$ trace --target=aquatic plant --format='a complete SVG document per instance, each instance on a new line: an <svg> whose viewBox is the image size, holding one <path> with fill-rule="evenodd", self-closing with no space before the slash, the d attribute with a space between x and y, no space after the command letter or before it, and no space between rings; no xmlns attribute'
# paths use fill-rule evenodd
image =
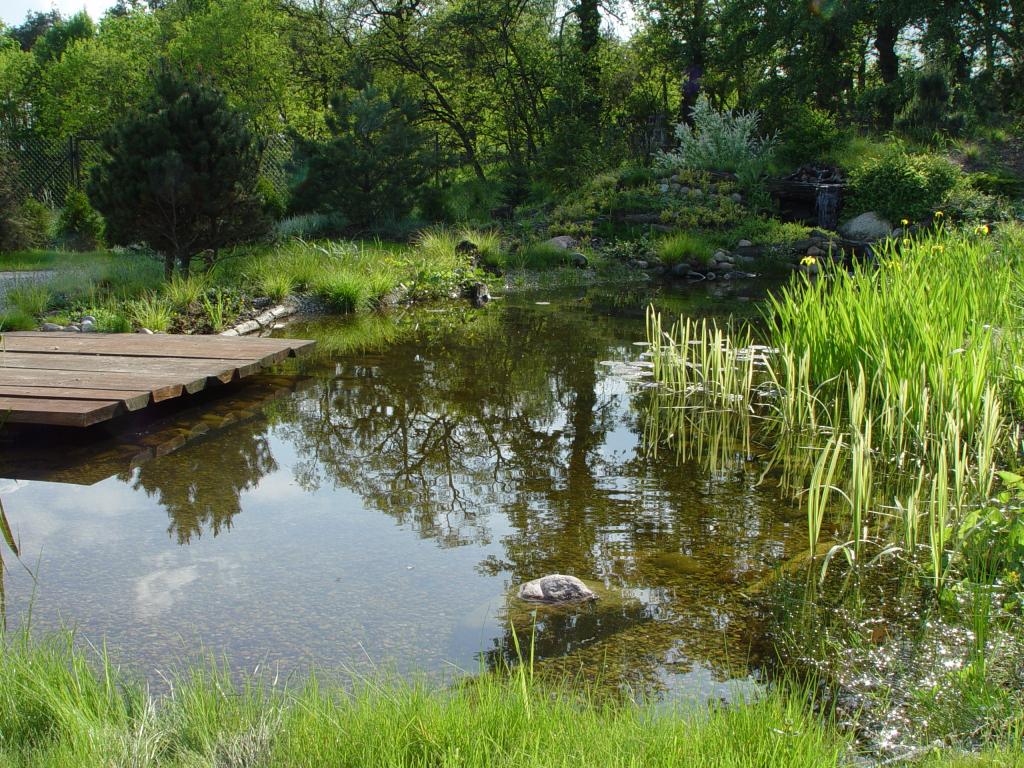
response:
<svg viewBox="0 0 1024 768"><path fill-rule="evenodd" d="M987 500L995 469L1011 448L1010 419L1022 413L1020 378L1019 254L1013 247L1014 230L1001 241L942 230L898 248L892 241L882 246L878 267L855 265L849 271L829 266L822 280L797 279L770 301L766 316L767 336L774 347L755 346L751 329L682 320L666 333L654 312L648 314L649 353L664 394L659 406L671 408L659 420L656 440L694 444L693 429L725 423L719 415L714 421L694 419L693 411L734 412L734 420L750 422L755 442L773 447L768 466L779 469L778 483L804 505L807 514L809 552L816 553L825 518L832 513L850 532L825 555L823 570L836 555L842 554L851 565L863 561L868 542L876 554L903 552L914 561L924 546L923 564L936 591L942 587L961 542L956 531L968 512Z"/></svg>

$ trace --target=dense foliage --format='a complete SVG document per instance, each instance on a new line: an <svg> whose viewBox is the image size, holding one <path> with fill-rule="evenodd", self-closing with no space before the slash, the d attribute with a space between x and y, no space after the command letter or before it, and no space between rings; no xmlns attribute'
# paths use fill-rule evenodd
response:
<svg viewBox="0 0 1024 768"><path fill-rule="evenodd" d="M328 124L333 138L323 143L308 142L309 161L305 176L294 191L293 206L298 211L341 211L351 224L363 229L384 221L397 221L410 212L430 173L430 158L424 131L416 125L420 116L417 105L402 90L387 94L372 86L366 86L351 97L337 97Z"/></svg>

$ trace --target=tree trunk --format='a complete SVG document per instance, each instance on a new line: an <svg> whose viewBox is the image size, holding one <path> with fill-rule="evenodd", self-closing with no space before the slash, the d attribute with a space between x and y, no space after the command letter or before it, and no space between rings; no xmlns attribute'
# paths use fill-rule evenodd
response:
<svg viewBox="0 0 1024 768"><path fill-rule="evenodd" d="M899 61L895 50L899 29L894 21L888 18L879 20L876 31L875 46L878 56L878 64L879 74L884 85L889 86L893 85L899 77ZM888 129L892 127L896 110L895 93L887 93L880 103L880 120L882 129Z"/></svg>
<svg viewBox="0 0 1024 768"><path fill-rule="evenodd" d="M175 254L172 252L164 254L164 273L165 281L170 281L172 278L176 259Z"/></svg>
<svg viewBox="0 0 1024 768"><path fill-rule="evenodd" d="M703 0L697 0L693 5L693 12L690 29L687 35L687 55L686 70L680 84L680 98L679 117L685 124L692 124L692 111L697 102L701 92L706 63L705 43L707 38L705 4Z"/></svg>
<svg viewBox="0 0 1024 768"><path fill-rule="evenodd" d="M601 110L600 87L600 65L598 59L598 48L600 37L600 14L597 0L579 0L575 11L580 25L580 50L582 58L582 74L584 90L582 102L582 108L589 124L595 128L599 127Z"/></svg>

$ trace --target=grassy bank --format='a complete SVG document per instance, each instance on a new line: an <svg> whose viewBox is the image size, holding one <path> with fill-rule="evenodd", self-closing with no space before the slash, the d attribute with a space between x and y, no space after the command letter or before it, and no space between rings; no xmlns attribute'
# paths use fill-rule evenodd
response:
<svg viewBox="0 0 1024 768"><path fill-rule="evenodd" d="M579 688L550 689L533 682L525 669L502 676L484 676L450 688L438 688L386 678L337 684L312 676L300 684L274 685L267 679L237 684L216 671L202 670L174 680L171 693L157 701L123 675L107 657L75 651L71 636L59 635L35 642L22 633L4 638L0 667L0 764L7 766L311 766L742 766L831 766L844 764L848 744L826 723L817 718L801 700L776 692L748 704L691 711L660 710L631 704L598 704Z"/></svg>
<svg viewBox="0 0 1024 768"><path fill-rule="evenodd" d="M65 325L89 314L96 318L98 331L122 332L143 327L156 332L217 332L254 313L253 299L280 301L295 294L313 300L330 313L360 312L392 304L456 297L478 281L517 286L575 284L585 279L636 279L636 273L597 252L586 258L587 271L572 263L573 252L537 242L523 246L505 241L496 230L434 228L423 231L409 243L340 240L328 241L289 240L270 245L237 249L223 255L205 272L198 260L190 277L164 281L159 261L153 255L123 251L70 252L34 251L0 255L0 271L26 272L53 271L49 275L29 274L6 285L6 296L0 294L0 330L30 330L47 321Z"/></svg>

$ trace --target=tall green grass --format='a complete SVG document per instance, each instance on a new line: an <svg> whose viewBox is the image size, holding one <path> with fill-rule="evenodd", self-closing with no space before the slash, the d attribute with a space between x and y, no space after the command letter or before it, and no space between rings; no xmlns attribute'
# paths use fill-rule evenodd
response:
<svg viewBox="0 0 1024 768"><path fill-rule="evenodd" d="M320 675L282 685L266 678L236 682L214 667L170 679L171 692L159 701L118 669L105 652L87 653L78 648L69 634L35 639L23 632L0 639L0 764L14 767L73 765L79 768L118 766L409 766L510 766L729 766L757 768L842 765L847 745L827 720L813 714L805 698L775 690L751 702L686 709L596 700L579 686L547 687L535 681L526 666L501 675L485 675L445 688L383 676L334 682Z"/></svg>
<svg viewBox="0 0 1024 768"><path fill-rule="evenodd" d="M770 447L770 464L779 470L779 483L805 506L810 552L815 554L824 525L848 531L825 556L824 567L839 556L852 565L898 551L923 565L937 589L941 587L955 558L965 513L988 499L997 465L1012 456L1014 424L1022 414L1022 284L1018 275L1024 253L1021 230L1009 227L998 238L939 230L931 236L883 245L876 265L826 269L823 279L798 278L770 301L765 317L769 347L756 347L751 329L722 328L683 320L666 332L657 314L649 314L648 337L656 378L664 387L652 443L669 438L680 450L715 445L715 439L699 433L708 427L754 434L754 441Z"/></svg>

